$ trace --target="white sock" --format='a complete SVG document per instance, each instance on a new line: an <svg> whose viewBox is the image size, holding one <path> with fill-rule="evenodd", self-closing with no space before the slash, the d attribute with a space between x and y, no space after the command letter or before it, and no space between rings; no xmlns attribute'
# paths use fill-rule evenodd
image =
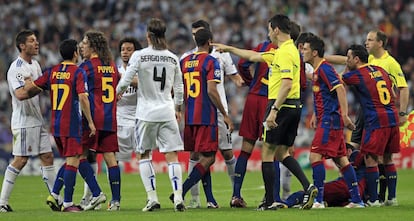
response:
<svg viewBox="0 0 414 221"><path fill-rule="evenodd" d="M169 176L173 190L174 196L174 203L183 201L182 196L182 170L181 166L179 162L168 163L168 170Z"/></svg>
<svg viewBox="0 0 414 221"><path fill-rule="evenodd" d="M141 179L145 188L146 192L147 192L148 200L153 201L157 201L158 203L158 198L156 192L156 177L154 169L152 165L151 160L147 159L144 159L139 161L139 168Z"/></svg>
<svg viewBox="0 0 414 221"><path fill-rule="evenodd" d="M10 195L14 186L15 181L20 172L21 171L15 168L11 165L9 164L6 169L2 186L0 197L0 205L7 205L10 197Z"/></svg>
<svg viewBox="0 0 414 221"><path fill-rule="evenodd" d="M201 182L198 182L198 183L192 186L190 190L191 194L193 200L200 201L199 196L200 188L199 183ZM192 171L194 167L198 162L199 161L189 160L188 169L188 173L189 175Z"/></svg>
<svg viewBox="0 0 414 221"><path fill-rule="evenodd" d="M280 164L280 181L282 188L282 200L286 200L289 195L290 195L291 179L291 173L287 167L286 167L282 164Z"/></svg>
<svg viewBox="0 0 414 221"><path fill-rule="evenodd" d="M92 193L90 189L89 188L88 184L84 181L84 193L82 199L84 199L88 200L92 197ZM98 164L96 162L94 163L90 163L90 165L92 168L94 172L95 177L97 177Z"/></svg>
<svg viewBox="0 0 414 221"><path fill-rule="evenodd" d="M95 177L96 176L98 171L98 165L95 161L95 163L90 163L91 166L94 172Z"/></svg>
<svg viewBox="0 0 414 221"><path fill-rule="evenodd" d="M42 178L48 189L49 193L51 193L53 189L54 183L56 179L56 173L54 165L50 165L52 166L41 166Z"/></svg>
<svg viewBox="0 0 414 221"><path fill-rule="evenodd" d="M227 161L225 161L227 168L228 176L229 176L232 183L232 186L234 186L234 178L236 162L236 159L233 155L232 159L231 159Z"/></svg>

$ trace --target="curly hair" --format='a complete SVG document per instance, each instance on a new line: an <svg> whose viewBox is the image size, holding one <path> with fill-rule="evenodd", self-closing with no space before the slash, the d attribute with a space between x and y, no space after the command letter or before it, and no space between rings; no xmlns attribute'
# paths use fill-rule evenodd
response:
<svg viewBox="0 0 414 221"><path fill-rule="evenodd" d="M113 59L112 53L111 52L109 48L108 40L107 39L102 32L98 31L91 30L84 33L87 38L89 42L89 47L97 53L99 58L102 59L105 64L109 64Z"/></svg>

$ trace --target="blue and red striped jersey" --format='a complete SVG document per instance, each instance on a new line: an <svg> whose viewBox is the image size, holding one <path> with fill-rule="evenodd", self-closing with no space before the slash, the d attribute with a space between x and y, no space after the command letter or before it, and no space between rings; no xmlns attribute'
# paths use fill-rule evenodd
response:
<svg viewBox="0 0 414 221"><path fill-rule="evenodd" d="M50 90L51 92L50 96L52 109L51 112L51 133L57 137L75 137L80 138L82 133L82 118L78 94L86 93L86 75L83 69L78 68L78 66L73 63L63 62L62 63L45 70L42 76L35 80L34 84L38 87L44 90Z"/></svg>
<svg viewBox="0 0 414 221"><path fill-rule="evenodd" d="M335 90L341 83L339 76L331 64L324 60L323 60L315 70L313 74L313 88L312 86L314 97L314 107L315 113L317 120L318 127L333 129L343 129L343 121L341 115L340 108L337 96Z"/></svg>
<svg viewBox="0 0 414 221"><path fill-rule="evenodd" d="M249 93L258 95L263 96L268 96L268 78L269 68L266 62L255 63L241 58L238 63L238 68L240 75L244 80L247 85L249 85ZM270 42L266 41L261 43L255 48L252 50L259 52L263 52L268 51L272 48L278 48ZM249 67L254 64L254 75L252 78Z"/></svg>
<svg viewBox="0 0 414 221"><path fill-rule="evenodd" d="M185 121L186 125L217 125L217 109L208 96L207 87L208 81L214 81L219 82L221 81L220 77L221 75L219 62L212 56L205 52L198 53L198 52L189 55L180 61L181 68L184 79L184 99L186 108L185 111Z"/></svg>
<svg viewBox="0 0 414 221"><path fill-rule="evenodd" d="M86 73L90 105L91 107L91 114L97 130L110 131L117 131L116 110L116 87L119 80L119 75L117 67L113 61L106 65L99 57L92 57L91 59L84 62L80 65L80 68L84 69Z"/></svg>
<svg viewBox="0 0 414 221"><path fill-rule="evenodd" d="M387 127L397 126L399 121L398 112L395 105L392 88L392 82L387 72L380 67L371 65L365 65L355 70L347 73L343 75L343 81L349 85L356 85L355 89L359 94L361 106L364 114L365 122L364 127L366 128L373 129Z"/></svg>

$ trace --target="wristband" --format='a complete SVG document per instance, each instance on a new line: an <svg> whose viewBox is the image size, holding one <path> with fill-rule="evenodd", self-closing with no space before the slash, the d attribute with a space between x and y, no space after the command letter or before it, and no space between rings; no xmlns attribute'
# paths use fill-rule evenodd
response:
<svg viewBox="0 0 414 221"><path fill-rule="evenodd" d="M271 110L275 110L277 112L280 110L275 106L273 104L271 107Z"/></svg>
<svg viewBox="0 0 414 221"><path fill-rule="evenodd" d="M399 112L399 116L406 116L408 114L405 112Z"/></svg>

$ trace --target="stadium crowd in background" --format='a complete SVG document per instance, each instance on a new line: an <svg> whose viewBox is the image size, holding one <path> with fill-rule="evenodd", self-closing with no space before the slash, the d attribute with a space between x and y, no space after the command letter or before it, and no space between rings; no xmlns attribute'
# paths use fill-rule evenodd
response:
<svg viewBox="0 0 414 221"><path fill-rule="evenodd" d="M60 41L67 38L81 40L83 33L91 28L103 31L108 39L110 47L115 57L119 58L118 43L121 38L129 36L137 37L145 47L146 22L152 17L158 17L166 21L168 30L167 37L169 49L179 56L185 51L191 48L190 24L196 20L202 18L209 21L215 34L214 40L218 42L249 49L266 39L267 33L266 26L268 18L277 13L285 14L302 26L304 32L312 32L322 37L326 44L326 54L345 54L348 46L352 43L363 44L367 31L377 28L385 32L389 38L388 50L400 63L411 87L414 76L414 25L414 0L352 0L338 1L326 0L320 1L312 0L276 1L264 0L228 1L224 0L204 1L170 1L164 0L152 1L148 0L135 2L131 0L117 1L110 0L102 1L50 1L38 0L16 1L5 0L0 2L0 29L1 33L0 60L0 116L9 119L11 114L11 100L6 91L5 74L8 66L16 58L18 53L13 42L16 33L25 28L36 30L41 47L40 55L36 58L43 69L59 62L58 46ZM230 114L238 129L244 102L248 89L247 87L237 88L230 80L226 86ZM312 110L307 109L310 105L305 105L296 143L297 146L309 146L313 132L308 129L307 120ZM44 116L49 116L50 104L47 98L43 97L41 105ZM311 105L312 101L309 90L306 95L307 101ZM349 92L348 99L353 107L353 96ZM7 120L1 126L9 127ZM412 109L413 103L412 99L408 111ZM414 93L411 88L411 98ZM339 67L338 72L342 71Z"/></svg>

